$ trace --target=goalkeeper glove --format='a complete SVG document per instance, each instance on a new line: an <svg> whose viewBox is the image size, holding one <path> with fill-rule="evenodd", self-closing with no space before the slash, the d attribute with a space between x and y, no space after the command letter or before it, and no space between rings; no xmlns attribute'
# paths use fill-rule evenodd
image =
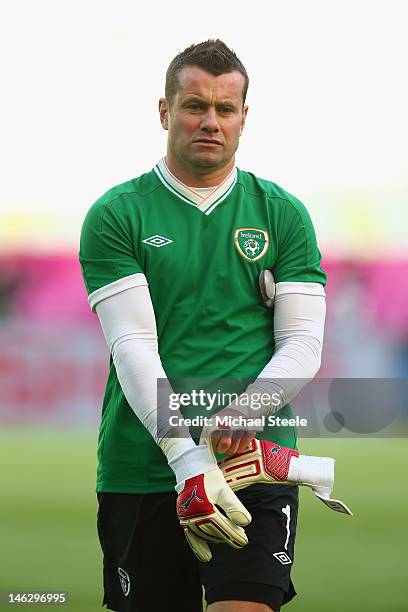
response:
<svg viewBox="0 0 408 612"><path fill-rule="evenodd" d="M242 548L248 543L248 539L243 528L251 522L251 515L225 481L222 473L207 446L194 446L173 457L169 463L175 474L177 482L176 489L178 494L177 501L177 514L187 540L198 559L204 562L209 562L212 556L208 543L225 543L236 549Z"/></svg>
<svg viewBox="0 0 408 612"><path fill-rule="evenodd" d="M268 441L254 439L248 446L248 451L223 459L219 464L226 481L234 491L244 488L255 483L288 484L297 484L311 487L317 497L333 510L352 515L350 510L343 502L330 498L334 481L334 459L326 457L317 457L301 455L295 450Z"/></svg>

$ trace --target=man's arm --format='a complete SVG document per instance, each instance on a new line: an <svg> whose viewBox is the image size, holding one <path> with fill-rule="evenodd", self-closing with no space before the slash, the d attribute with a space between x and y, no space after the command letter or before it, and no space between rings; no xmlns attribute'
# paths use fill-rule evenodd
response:
<svg viewBox="0 0 408 612"><path fill-rule="evenodd" d="M270 361L260 373L256 381L250 386L265 390L270 394L274 392L279 394L281 401L265 408L264 414L268 415L284 406L296 397L300 391L316 374L320 369L326 310L325 294L323 286L317 283L281 282L276 285L276 295L274 307L274 329L275 351Z"/></svg>
<svg viewBox="0 0 408 612"><path fill-rule="evenodd" d="M201 561L210 561L211 553L207 543L227 543L236 549L246 545L248 541L243 529L251 520L250 514L228 486L215 460L206 446L196 446L187 429L183 433L183 437L171 438L170 425L166 428L158 427L159 419L157 403L157 380L167 378L159 356L155 317L147 285L141 285L113 294L94 305L111 353L121 387L129 405L163 451L176 478L176 490L178 494L177 511L182 528L194 552ZM218 506L225 512L219 511Z"/></svg>
<svg viewBox="0 0 408 612"><path fill-rule="evenodd" d="M296 397L301 390L316 374L320 366L323 341L326 308L324 287L317 283L281 282L276 285L276 296L274 306L274 329L275 351L269 362L260 373L256 380L247 388L245 394L266 394L271 398L271 402L262 406L260 410L250 416L268 416L284 406ZM215 452L233 454L243 452L249 441L255 436L254 432L239 432L217 431L212 436L212 441ZM239 401L234 407L233 403L228 409L239 409ZM209 432L204 432L204 438Z"/></svg>

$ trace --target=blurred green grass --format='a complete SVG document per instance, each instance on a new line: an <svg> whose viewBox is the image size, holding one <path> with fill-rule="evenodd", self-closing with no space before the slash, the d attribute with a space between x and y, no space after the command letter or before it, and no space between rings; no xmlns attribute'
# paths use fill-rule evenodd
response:
<svg viewBox="0 0 408 612"><path fill-rule="evenodd" d="M312 440L300 440L301 453L336 456L336 482L334 495L349 505L356 516L351 518L330 511L307 489L302 490L293 580L300 596L283 608L289 612L381 612L402 612L406 610L408 597L406 566L408 499L406 469L408 462L408 448L405 439L374 439ZM70 598L67 608L80 612L100 611L102 595L101 561L95 523L97 505L94 492L96 435L85 432L73 432L3 429L0 435L0 591L67 591ZM174 609L169 595L169 611Z"/></svg>
<svg viewBox="0 0 408 612"><path fill-rule="evenodd" d="M293 573L293 580L300 596L284 608L289 612L359 612L372 611L402 612L408 609L408 592L406 567L408 503L407 476L408 448L406 439L339 439L300 440L301 453L336 457L334 497L344 501L354 513L353 518L330 511L306 488L301 489L301 501L297 533L296 560Z"/></svg>
<svg viewBox="0 0 408 612"><path fill-rule="evenodd" d="M19 431L7 429L0 434L0 493L2 500L0 507L0 591L51 592L69 592L69 604L64 607L80 612L90 612L102 609L101 561L95 522L97 506L95 490L96 435L74 431L67 433L56 431L41 432L27 429ZM36 606L56 609L62 606ZM16 607L8 604L4 609Z"/></svg>

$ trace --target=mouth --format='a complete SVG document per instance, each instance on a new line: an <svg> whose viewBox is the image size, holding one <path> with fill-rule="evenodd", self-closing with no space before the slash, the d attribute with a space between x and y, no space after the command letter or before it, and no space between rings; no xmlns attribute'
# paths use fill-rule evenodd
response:
<svg viewBox="0 0 408 612"><path fill-rule="evenodd" d="M195 140L194 143L199 144L206 146L221 146L222 143L220 141L212 139L201 138Z"/></svg>

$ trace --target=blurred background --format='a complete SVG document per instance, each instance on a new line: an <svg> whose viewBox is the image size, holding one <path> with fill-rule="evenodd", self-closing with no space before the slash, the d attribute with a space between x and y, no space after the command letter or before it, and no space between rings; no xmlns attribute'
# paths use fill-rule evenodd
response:
<svg viewBox="0 0 408 612"><path fill-rule="evenodd" d="M408 379L407 110L405 3L392 0L374 2L304 1L221 4L211 0L197 7L184 1L143 5L128 1L17 0L1 4L0 27L2 74L0 224L0 591L69 591L68 607L79 612L99 610L102 595L100 554L95 525L96 501L94 491L97 431L109 355L95 316L89 312L77 257L80 228L87 209L108 188L149 170L165 152L165 135L158 120L157 103L164 90L164 72L173 56L191 43L219 36L237 52L250 74L249 113L237 158L238 166L277 183L306 203L313 220L328 277L326 338L320 378ZM407 481L402 468L408 457L405 437L344 439L334 437L304 440L299 448L310 454L336 456L338 469L335 493L355 510L353 519L330 512L303 490L294 578L300 596L286 608L290 611L406 611L407 593L405 571Z"/></svg>

